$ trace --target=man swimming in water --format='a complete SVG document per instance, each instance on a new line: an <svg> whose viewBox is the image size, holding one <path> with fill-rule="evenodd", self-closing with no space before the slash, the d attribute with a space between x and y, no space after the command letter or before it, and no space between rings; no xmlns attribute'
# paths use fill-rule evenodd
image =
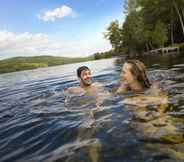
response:
<svg viewBox="0 0 184 162"><path fill-rule="evenodd" d="M86 66L82 66L77 69L77 76L79 80L80 84L80 86L76 87L74 87L68 88L67 92L72 93L86 93L88 95L92 96L96 96L98 93L103 92L104 92L104 90L103 86L99 83L95 82L95 84L92 80L91 70Z"/></svg>
<svg viewBox="0 0 184 162"><path fill-rule="evenodd" d="M105 98L110 95L110 93L104 90L104 89L103 85L97 82L93 82L92 78L91 71L87 66L82 66L77 69L77 74L80 84L80 86L75 87L71 87L67 89L67 92L71 94L77 94L84 93L89 96L98 97L96 98L98 103L101 104Z"/></svg>

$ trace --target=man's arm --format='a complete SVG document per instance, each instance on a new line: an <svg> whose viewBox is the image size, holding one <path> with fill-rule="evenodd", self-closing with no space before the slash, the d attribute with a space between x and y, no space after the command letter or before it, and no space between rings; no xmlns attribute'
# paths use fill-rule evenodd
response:
<svg viewBox="0 0 184 162"><path fill-rule="evenodd" d="M103 85L103 84L96 82L95 84L95 88L96 88L98 92L97 95L98 93L96 100L96 106L99 107L102 103L103 105L104 100L105 100L111 96L110 92L106 90L105 89Z"/></svg>

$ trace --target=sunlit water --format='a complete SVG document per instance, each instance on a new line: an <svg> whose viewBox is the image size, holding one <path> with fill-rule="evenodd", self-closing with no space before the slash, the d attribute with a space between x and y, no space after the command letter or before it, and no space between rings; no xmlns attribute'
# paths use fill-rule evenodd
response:
<svg viewBox="0 0 184 162"><path fill-rule="evenodd" d="M159 81L164 90L168 92L169 102L166 106L167 110L163 117L159 117L155 119L146 120L135 116L141 112L134 106L126 105L123 100L134 94L118 95L114 93L119 84L121 66L123 63L123 59L111 59L68 65L4 74L0 74L0 162L11 162L15 161L22 162L157 162L184 161L184 142L183 138L184 120L184 82L184 57L181 55L170 55L168 56L152 56L141 58L147 65L149 77L152 81ZM82 95L69 97L63 91L69 87L79 85L76 76L76 69L82 65L87 65L91 69L94 76L94 81L102 83L112 96L106 99L102 105L97 108L95 98ZM154 114L156 106L152 105L146 110Z"/></svg>

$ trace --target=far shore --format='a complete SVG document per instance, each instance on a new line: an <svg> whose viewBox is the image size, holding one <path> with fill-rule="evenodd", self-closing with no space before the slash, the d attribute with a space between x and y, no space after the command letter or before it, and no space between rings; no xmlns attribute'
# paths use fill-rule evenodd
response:
<svg viewBox="0 0 184 162"><path fill-rule="evenodd" d="M65 57L47 56L42 56L22 57L15 57L7 59L1 60L0 61L0 74L5 73L7 73L19 71L29 70L54 66L68 64L83 62L109 58L116 57L121 56L119 57L126 56L137 56L137 52L136 54L118 54L116 53L112 50L109 51L100 53L97 53L88 57L70 58ZM160 53L165 54L165 52L163 52L163 49L167 49L166 48L171 50L171 48L174 49L173 51L175 51L174 46L176 48L176 52L180 52L184 51L184 43L181 43L181 44L173 46L166 47L162 49L162 48L152 50L152 51L143 52L143 55L155 54L159 54ZM167 53L170 51L168 50L166 53Z"/></svg>

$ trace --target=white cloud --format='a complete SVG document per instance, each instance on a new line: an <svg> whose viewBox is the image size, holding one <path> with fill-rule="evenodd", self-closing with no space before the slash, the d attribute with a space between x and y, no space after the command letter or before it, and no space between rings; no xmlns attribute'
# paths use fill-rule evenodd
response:
<svg viewBox="0 0 184 162"><path fill-rule="evenodd" d="M46 21L50 21L54 22L56 18L57 20L57 18L59 19L69 16L73 17L76 16L76 13L72 10L73 9L65 5L62 6L58 8L52 9L54 10L49 10L42 14L37 15L38 18L42 20L48 22Z"/></svg>
<svg viewBox="0 0 184 162"><path fill-rule="evenodd" d="M4 30L0 30L0 59L10 57L21 56L52 55L56 56L73 57L78 57L85 56L98 52L109 50L111 47L107 40L102 39L103 35L97 35L97 37L92 39L93 38L85 38L83 41L79 40L67 42L61 40L60 42L56 41L50 40L48 35L41 33L36 33L36 34L25 32L27 33L17 33L11 32Z"/></svg>
<svg viewBox="0 0 184 162"><path fill-rule="evenodd" d="M0 53L18 53L22 54L27 52L30 53L34 53L39 51L39 49L45 48L48 43L49 43L48 38L48 36L44 34L39 33L37 34L26 33L18 34L12 32L4 31L0 31Z"/></svg>

